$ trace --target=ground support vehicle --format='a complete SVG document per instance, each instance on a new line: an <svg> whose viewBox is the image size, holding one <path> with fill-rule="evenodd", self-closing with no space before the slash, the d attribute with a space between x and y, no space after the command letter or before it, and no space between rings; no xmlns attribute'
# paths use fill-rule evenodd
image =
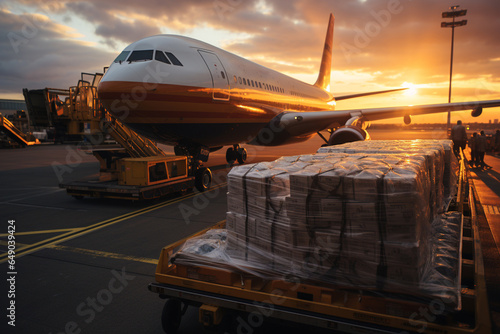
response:
<svg viewBox="0 0 500 334"><path fill-rule="evenodd" d="M111 170L103 170L102 164L107 162L101 158L101 179L72 182L60 185L70 195L78 199L87 196L91 197L136 200L149 200L159 198L174 193L180 193L191 191L195 186L202 191L210 187L211 179L211 173L209 169L200 169L195 172L205 172L197 177L190 167L186 156L152 156L136 158L122 158L114 161Z"/></svg>

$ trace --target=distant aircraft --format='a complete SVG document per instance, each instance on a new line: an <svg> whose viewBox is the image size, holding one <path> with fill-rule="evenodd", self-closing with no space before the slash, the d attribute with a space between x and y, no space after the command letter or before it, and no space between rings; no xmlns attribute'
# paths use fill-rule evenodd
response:
<svg viewBox="0 0 500 334"><path fill-rule="evenodd" d="M174 146L176 154L192 156L194 161L206 162L210 153L228 145L233 145L226 152L226 161L243 163L246 158L246 150L240 147L240 143L273 146L305 141L321 131L328 130L331 136L324 140L330 145L370 138L363 124L369 121L398 117L404 118L405 123L409 123L411 115L427 114L471 109L474 117L481 115L482 108L500 106L500 100L496 100L384 108L347 110L334 110L335 101L400 90L396 89L334 97L329 91L332 55L334 16L330 15L318 79L313 86L198 40L176 35L158 35L142 39L126 47L112 63L98 86L98 94L105 108L135 131L155 141Z"/></svg>

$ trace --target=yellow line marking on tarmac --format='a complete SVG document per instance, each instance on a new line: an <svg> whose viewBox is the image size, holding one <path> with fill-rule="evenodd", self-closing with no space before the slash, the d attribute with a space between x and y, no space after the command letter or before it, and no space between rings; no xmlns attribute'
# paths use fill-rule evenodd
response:
<svg viewBox="0 0 500 334"><path fill-rule="evenodd" d="M5 246L9 245L8 244L8 241L0 240L0 245ZM31 246L28 244L16 243L16 246L20 246L24 247Z"/></svg>
<svg viewBox="0 0 500 334"><path fill-rule="evenodd" d="M71 231L36 243L22 248L23 252L19 252L19 249L16 250L15 258L17 258L53 245L55 245L89 233L100 229L144 214L182 201L190 198L204 194L205 193L194 193L186 195L173 199L166 202L157 204L129 213L116 217L82 228L78 231ZM0 264L8 260L8 252L0 254ZM208 192L214 191L227 185L227 183L225 182L210 189Z"/></svg>
<svg viewBox="0 0 500 334"><path fill-rule="evenodd" d="M71 231L78 231L84 229L82 228L68 228L66 229L59 229L45 230L35 231L19 232L15 232L16 237L17 236L20 235L31 235L36 234L55 233ZM9 235L10 234L0 234L0 237L5 237Z"/></svg>
<svg viewBox="0 0 500 334"><path fill-rule="evenodd" d="M47 248L65 251L73 252L86 255L108 258L124 260L139 262L151 264L157 264L159 259L152 259L143 257L139 257L127 255L116 253L101 251L87 249L72 247L60 245L52 245Z"/></svg>
<svg viewBox="0 0 500 334"><path fill-rule="evenodd" d="M143 257L139 257L109 252L93 250L73 247L60 245L51 245L46 248L58 250L73 252L86 255L109 258L125 260L145 263L152 264L157 264L159 259L152 259ZM7 241L0 240L0 245L4 246L9 245ZM23 249L32 245L26 244L17 243L16 245L21 245Z"/></svg>
<svg viewBox="0 0 500 334"><path fill-rule="evenodd" d="M500 214L500 208L499 206L483 204L483 206L486 210L485 211L489 214L493 215L497 215Z"/></svg>

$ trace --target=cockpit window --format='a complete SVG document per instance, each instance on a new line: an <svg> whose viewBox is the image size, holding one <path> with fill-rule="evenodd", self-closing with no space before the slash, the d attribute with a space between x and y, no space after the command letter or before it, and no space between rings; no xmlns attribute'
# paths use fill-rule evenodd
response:
<svg viewBox="0 0 500 334"><path fill-rule="evenodd" d="M130 51L122 51L117 57L114 61L114 63L120 62L125 60L130 53Z"/></svg>
<svg viewBox="0 0 500 334"><path fill-rule="evenodd" d="M140 61L152 60L153 58L153 50L136 50L138 51L133 51L128 59L129 62Z"/></svg>
<svg viewBox="0 0 500 334"><path fill-rule="evenodd" d="M171 63L162 51L157 50L155 53L155 60L163 62L168 64L172 64Z"/></svg>
<svg viewBox="0 0 500 334"><path fill-rule="evenodd" d="M183 65L173 54L169 52L165 52L168 57L174 65L180 66L184 66Z"/></svg>

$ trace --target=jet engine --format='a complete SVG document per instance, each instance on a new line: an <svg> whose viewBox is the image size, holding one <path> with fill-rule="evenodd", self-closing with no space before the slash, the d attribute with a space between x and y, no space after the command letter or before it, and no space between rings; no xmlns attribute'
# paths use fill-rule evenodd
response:
<svg viewBox="0 0 500 334"><path fill-rule="evenodd" d="M483 110L483 108L481 107L476 107L478 108L474 108L471 112L471 116L473 117L477 117L481 115Z"/></svg>
<svg viewBox="0 0 500 334"><path fill-rule="evenodd" d="M359 127L351 125L347 125L338 128L331 134L327 145L336 145L351 142L357 141L370 140L370 136L367 131Z"/></svg>

